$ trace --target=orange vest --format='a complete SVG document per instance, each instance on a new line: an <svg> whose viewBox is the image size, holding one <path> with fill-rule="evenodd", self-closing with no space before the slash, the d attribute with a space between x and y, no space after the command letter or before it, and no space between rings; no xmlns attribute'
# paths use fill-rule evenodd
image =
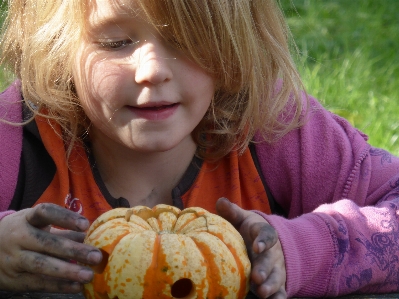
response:
<svg viewBox="0 0 399 299"><path fill-rule="evenodd" d="M37 116L36 121L44 146L56 165L56 172L52 181L45 191L35 204L50 202L67 208L83 215L92 223L98 216L112 208L101 192L94 178L87 154L83 147L77 146L72 151L68 168L64 143L59 133L61 129L56 125L50 125L47 120ZM225 197L245 209L250 210L258 210L270 214L271 210L266 192L260 176L256 168L249 148L240 156L234 151L216 163L203 162L197 176L191 186L181 197L184 207L198 206L206 209L215 214L215 203L218 198Z"/></svg>

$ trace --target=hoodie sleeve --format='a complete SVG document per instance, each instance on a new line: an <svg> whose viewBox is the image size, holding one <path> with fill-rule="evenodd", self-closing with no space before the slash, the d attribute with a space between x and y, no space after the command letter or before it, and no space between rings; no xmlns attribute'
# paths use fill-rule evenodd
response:
<svg viewBox="0 0 399 299"><path fill-rule="evenodd" d="M384 150L371 147L367 142L367 136L355 129L345 120L327 111L315 99L310 98L310 111L304 126L292 131L277 142L272 144L261 142L256 143L256 150L263 174L273 196L287 213L287 218L275 215L263 215L266 219L278 232L285 256L287 275L286 289L289 296L307 297L335 296L356 292L375 293L399 291L399 159ZM255 140L260 141L260 135Z"/></svg>
<svg viewBox="0 0 399 299"><path fill-rule="evenodd" d="M22 102L20 90L20 85L18 81L16 81L9 87L5 91L0 94L0 176L0 219L2 214L1 212L7 210L14 194L17 182L20 160L22 149L22 137L23 133L22 126L17 124L22 122Z"/></svg>

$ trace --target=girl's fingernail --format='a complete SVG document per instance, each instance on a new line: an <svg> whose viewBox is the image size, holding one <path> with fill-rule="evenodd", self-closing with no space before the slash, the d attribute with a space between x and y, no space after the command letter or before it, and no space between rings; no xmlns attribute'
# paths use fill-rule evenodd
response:
<svg viewBox="0 0 399 299"><path fill-rule="evenodd" d="M90 224L88 220L84 218L79 218L77 221L77 227L82 231L86 231L84 230L88 229Z"/></svg>
<svg viewBox="0 0 399 299"><path fill-rule="evenodd" d="M258 242L258 245L259 253L265 250L266 246L267 245L263 242Z"/></svg>
<svg viewBox="0 0 399 299"><path fill-rule="evenodd" d="M79 271L78 276L81 282L82 281L83 283L90 282L92 280L93 276L93 272L89 270L84 269Z"/></svg>
<svg viewBox="0 0 399 299"><path fill-rule="evenodd" d="M101 262L102 256L100 252L95 250L92 251L91 250L87 256L87 260L91 263L96 264L100 262Z"/></svg>
<svg viewBox="0 0 399 299"><path fill-rule="evenodd" d="M88 255L87 256L87 260L91 263L96 264L100 262L102 258L102 256L100 252L96 251L90 251Z"/></svg>

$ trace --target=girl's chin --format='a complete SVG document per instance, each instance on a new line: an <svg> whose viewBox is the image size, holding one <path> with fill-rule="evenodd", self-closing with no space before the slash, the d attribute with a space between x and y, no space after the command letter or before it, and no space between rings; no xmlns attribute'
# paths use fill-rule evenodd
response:
<svg viewBox="0 0 399 299"><path fill-rule="evenodd" d="M159 153L166 152L173 149L178 146L176 145L178 144L172 144L170 142L166 143L155 143L157 144L149 143L144 143L136 144L138 143L132 144L130 143L126 144L122 144L126 149L132 151L132 152L145 153L149 154L152 153Z"/></svg>

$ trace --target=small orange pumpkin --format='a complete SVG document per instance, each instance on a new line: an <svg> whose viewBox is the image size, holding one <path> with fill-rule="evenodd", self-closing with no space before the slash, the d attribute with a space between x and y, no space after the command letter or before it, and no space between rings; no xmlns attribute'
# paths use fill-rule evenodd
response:
<svg viewBox="0 0 399 299"><path fill-rule="evenodd" d="M95 269L95 273L93 281L85 286L84 294L86 298L98 299L165 298L244 298L249 289L250 264L242 237L230 223L221 217L198 207L181 210L175 207L161 204L156 206L152 209L142 206L131 208L119 208L106 212L93 222L86 236L85 243L98 247L103 253L103 260L101 265Z"/></svg>

